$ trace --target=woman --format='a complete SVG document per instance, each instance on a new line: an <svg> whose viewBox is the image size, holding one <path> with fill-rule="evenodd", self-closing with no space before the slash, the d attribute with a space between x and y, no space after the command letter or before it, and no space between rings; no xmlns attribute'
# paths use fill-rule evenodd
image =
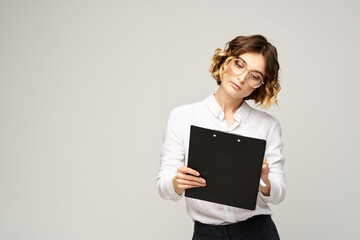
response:
<svg viewBox="0 0 360 240"><path fill-rule="evenodd" d="M280 124L276 119L267 113L255 109L249 106L245 100L253 100L263 108L268 108L277 101L276 97L281 88L278 79L279 66L276 48L260 35L239 36L226 44L224 49L217 49L212 59L210 71L219 86L215 94L211 94L203 101L174 108L171 112L166 126L161 154L161 160L157 182L158 191L163 199L179 200L183 195L186 189L206 186L206 182L195 169L187 167L187 158L191 125L217 130L250 137L266 140L266 147L261 176L263 183L259 185L259 191L255 210L248 210L190 198L185 198L188 213L195 222L193 239L280 239L274 223L271 218L271 211L267 203L277 204L284 200L286 188L283 166L285 160L281 152L283 147Z"/></svg>

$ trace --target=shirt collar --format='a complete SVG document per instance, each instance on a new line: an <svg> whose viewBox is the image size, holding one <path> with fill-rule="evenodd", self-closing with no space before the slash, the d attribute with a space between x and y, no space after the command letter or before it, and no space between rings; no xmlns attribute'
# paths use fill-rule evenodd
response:
<svg viewBox="0 0 360 240"><path fill-rule="evenodd" d="M224 114L222 109L218 103L214 95L215 94L212 94L206 98L205 101L206 104L209 109L215 117L220 119L221 120L225 119L224 118ZM237 110L234 115L235 120L238 121L243 120L241 121L246 122L246 120L250 112L250 106L245 102L247 101L243 101L242 105Z"/></svg>

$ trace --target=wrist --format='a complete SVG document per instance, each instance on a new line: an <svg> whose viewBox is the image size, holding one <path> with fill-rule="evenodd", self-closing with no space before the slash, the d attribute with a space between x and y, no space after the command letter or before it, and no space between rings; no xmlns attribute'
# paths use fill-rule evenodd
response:
<svg viewBox="0 0 360 240"><path fill-rule="evenodd" d="M270 196L271 184L269 180L268 179L265 181L263 182L267 185L265 186L260 185L260 190L264 196Z"/></svg>

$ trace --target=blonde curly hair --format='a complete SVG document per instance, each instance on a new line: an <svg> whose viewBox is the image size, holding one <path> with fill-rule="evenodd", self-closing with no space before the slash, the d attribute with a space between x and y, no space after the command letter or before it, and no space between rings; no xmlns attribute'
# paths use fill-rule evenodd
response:
<svg viewBox="0 0 360 240"><path fill-rule="evenodd" d="M211 65L209 70L212 76L220 86L223 72L227 72L227 68L232 59L236 58L240 55L248 52L259 53L264 56L266 64L265 71L264 84L257 88L248 96L243 100L252 100L262 108L268 109L274 102L278 107L277 95L281 89L278 77L280 66L278 62L278 57L276 48L270 43L267 40L263 35L252 35L250 36L238 36L226 44L224 49L217 48L211 61Z"/></svg>

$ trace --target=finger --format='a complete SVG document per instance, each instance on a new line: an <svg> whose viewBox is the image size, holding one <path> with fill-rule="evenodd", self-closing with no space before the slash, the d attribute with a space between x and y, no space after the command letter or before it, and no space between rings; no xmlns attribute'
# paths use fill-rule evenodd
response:
<svg viewBox="0 0 360 240"><path fill-rule="evenodd" d="M181 173L177 173L176 176L177 179L182 179L191 181L195 182L204 183L206 182L205 179L198 177L194 177L194 176Z"/></svg>
<svg viewBox="0 0 360 240"><path fill-rule="evenodd" d="M200 186L204 186L207 184L203 183L202 183L191 181L180 179L177 180L178 185L187 185Z"/></svg>
<svg viewBox="0 0 360 240"><path fill-rule="evenodd" d="M262 170L262 174L268 174L270 171L269 167L265 165L263 165Z"/></svg>
<svg viewBox="0 0 360 240"><path fill-rule="evenodd" d="M264 164L269 165L269 164L265 158L264 157L263 166Z"/></svg>
<svg viewBox="0 0 360 240"><path fill-rule="evenodd" d="M187 190L186 189L192 188L196 188L200 186L188 185L179 185L179 188Z"/></svg>
<svg viewBox="0 0 360 240"><path fill-rule="evenodd" d="M206 183L206 180L202 178L198 177L195 177L191 175L181 173L177 173L176 177L179 179L182 179L190 181L202 183Z"/></svg>
<svg viewBox="0 0 360 240"><path fill-rule="evenodd" d="M200 176L200 173L195 170L192 169L186 166L184 166L177 169L179 170L183 173L191 174L192 175L196 176Z"/></svg>

